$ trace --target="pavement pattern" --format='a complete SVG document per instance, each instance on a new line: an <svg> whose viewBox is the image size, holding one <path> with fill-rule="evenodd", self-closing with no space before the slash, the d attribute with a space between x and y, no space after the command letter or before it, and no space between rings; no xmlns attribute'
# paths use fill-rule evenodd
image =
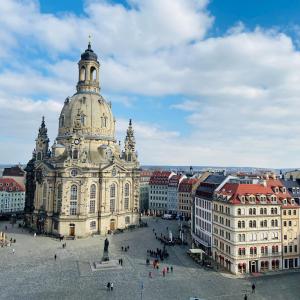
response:
<svg viewBox="0 0 300 300"><path fill-rule="evenodd" d="M162 248L161 243L154 238L153 227L158 235L162 234L167 235L167 228L172 229L173 235L177 236L178 228L178 221L144 218L150 226L108 236L110 242L109 249L110 257L114 259L123 258L123 266L122 270L91 271L91 262L101 260L105 236L97 236L71 241L66 241L67 247L63 250L61 241L48 237L36 236L6 222L0 222L0 232L7 225L7 232L8 236L16 239L16 243L9 247L0 248L0 299L99 299L158 300L162 299L187 300L193 297L210 300L217 299L244 299L244 295L248 294L248 299L270 299L275 300L286 299L293 300L300 299L300 272L282 272L271 275L245 278L237 278L228 274L203 269L198 265L186 254L187 246L181 246L167 247L170 257L160 264L160 270L153 270L152 265L146 266L146 249ZM161 271L164 266L173 266L174 271L163 276ZM108 292L106 288L107 282L114 282L114 291ZM251 294L251 286L253 282L257 285L255 294ZM121 251L121 246L129 246L129 252ZM147 277L150 270L152 274L152 278ZM56 253L57 259L53 260Z"/></svg>

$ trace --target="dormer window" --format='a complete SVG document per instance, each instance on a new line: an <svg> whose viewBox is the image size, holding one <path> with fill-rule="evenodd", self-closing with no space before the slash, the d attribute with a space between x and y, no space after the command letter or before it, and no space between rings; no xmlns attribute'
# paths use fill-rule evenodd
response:
<svg viewBox="0 0 300 300"><path fill-rule="evenodd" d="M241 203L245 203L245 196L240 196L240 199Z"/></svg>
<svg viewBox="0 0 300 300"><path fill-rule="evenodd" d="M293 199L291 199L291 204L294 205L295 204L295 200Z"/></svg>
<svg viewBox="0 0 300 300"><path fill-rule="evenodd" d="M285 199L284 198L282 202L285 206L287 204L287 200Z"/></svg>
<svg viewBox="0 0 300 300"><path fill-rule="evenodd" d="M282 192L282 193L286 193L286 188L284 187L281 188Z"/></svg>
<svg viewBox="0 0 300 300"><path fill-rule="evenodd" d="M275 186L274 191L276 194L279 193L279 189L280 188L276 187Z"/></svg>

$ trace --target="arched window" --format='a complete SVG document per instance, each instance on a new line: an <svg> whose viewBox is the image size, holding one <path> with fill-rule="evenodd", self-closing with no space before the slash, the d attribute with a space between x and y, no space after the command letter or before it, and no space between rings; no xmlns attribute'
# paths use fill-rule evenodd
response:
<svg viewBox="0 0 300 300"><path fill-rule="evenodd" d="M264 214L267 214L267 208L264 208Z"/></svg>
<svg viewBox="0 0 300 300"><path fill-rule="evenodd" d="M252 208L250 208L249 211L249 215L252 215Z"/></svg>
<svg viewBox="0 0 300 300"><path fill-rule="evenodd" d="M271 226L274 227L274 220L271 220Z"/></svg>
<svg viewBox="0 0 300 300"><path fill-rule="evenodd" d="M256 210L257 209L253 208L253 215L256 215Z"/></svg>
<svg viewBox="0 0 300 300"><path fill-rule="evenodd" d="M93 81L97 80L97 72L95 67L91 67L90 72L90 80Z"/></svg>
<svg viewBox="0 0 300 300"><path fill-rule="evenodd" d="M86 77L86 70L84 66L82 66L80 70L80 79L79 77L80 81L85 81Z"/></svg>
<svg viewBox="0 0 300 300"><path fill-rule="evenodd" d="M245 221L242 221L242 228L245 228Z"/></svg>
<svg viewBox="0 0 300 300"><path fill-rule="evenodd" d="M256 228L256 221L254 219L253 224L253 228Z"/></svg>
<svg viewBox="0 0 300 300"><path fill-rule="evenodd" d="M78 190L76 185L72 185L71 187L70 204L70 215L76 215L77 213L77 204L78 194Z"/></svg>
<svg viewBox="0 0 300 300"><path fill-rule="evenodd" d="M106 128L107 127L107 123L108 117L103 114L103 116L101 118L101 126L102 128Z"/></svg>
<svg viewBox="0 0 300 300"><path fill-rule="evenodd" d="M42 204L44 209L46 209L47 199L47 183L44 183L43 186L43 198L42 196L43 200L43 204Z"/></svg>
<svg viewBox="0 0 300 300"><path fill-rule="evenodd" d="M237 213L239 215L241 215L241 210L242 209L238 208Z"/></svg>
<svg viewBox="0 0 300 300"><path fill-rule="evenodd" d="M126 183L124 189L124 209L127 210L129 209L129 183Z"/></svg>
<svg viewBox="0 0 300 300"><path fill-rule="evenodd" d="M96 185L94 184L92 184L90 188L90 202L89 213L95 213L95 209L96 195Z"/></svg>
<svg viewBox="0 0 300 300"><path fill-rule="evenodd" d="M267 220L264 220L263 224L265 228L266 226L267 228Z"/></svg>
<svg viewBox="0 0 300 300"><path fill-rule="evenodd" d="M81 115L80 117L81 125L83 125L84 127L85 123L85 115Z"/></svg>
<svg viewBox="0 0 300 300"><path fill-rule="evenodd" d="M241 221L238 221L238 228L241 228Z"/></svg>
<svg viewBox="0 0 300 300"><path fill-rule="evenodd" d="M116 195L116 185L114 184L113 183L110 187L110 211L113 212L115 211Z"/></svg>
<svg viewBox="0 0 300 300"><path fill-rule="evenodd" d="M78 159L78 150L76 149L73 150L73 154L72 158L74 159Z"/></svg>
<svg viewBox="0 0 300 300"><path fill-rule="evenodd" d="M57 197L56 210L59 214L61 212L62 200L62 184L59 184L57 187Z"/></svg>
<svg viewBox="0 0 300 300"><path fill-rule="evenodd" d="M252 221L249 221L249 227L252 228L253 226Z"/></svg>
<svg viewBox="0 0 300 300"><path fill-rule="evenodd" d="M61 115L60 122L60 126L63 127L64 125L64 119L65 121L64 115Z"/></svg>

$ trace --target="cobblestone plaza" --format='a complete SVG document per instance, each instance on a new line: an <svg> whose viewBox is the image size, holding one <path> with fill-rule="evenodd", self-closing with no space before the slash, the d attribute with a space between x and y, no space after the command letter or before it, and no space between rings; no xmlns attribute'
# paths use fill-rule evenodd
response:
<svg viewBox="0 0 300 300"><path fill-rule="evenodd" d="M172 228L176 236L178 225L176 221L169 221L146 219L150 227L137 229L108 237L110 242L109 250L111 258L123 258L123 269L119 270L92 271L90 263L101 259L103 249L104 237L97 236L66 242L67 246L64 250L60 241L47 237L39 236L35 237L19 228L0 222L0 230L4 230L5 225L9 226L7 232L8 236L16 239L16 243L9 247L0 248L0 299L127 299L131 300L140 299L189 299L189 297L198 297L202 299L244 299L244 294L248 293L248 299L299 299L300 287L299 288L300 272L282 272L275 274L256 277L238 278L231 275L201 268L186 255L187 246L166 247L170 255L160 266L160 270L153 271L152 265L146 267L146 249L162 248L161 244L155 239L152 229L159 233L167 234L166 227ZM163 277L161 271L163 266L173 266L175 271ZM106 290L107 281L114 282L114 289L111 293ZM256 285L256 293L251 295L251 285L254 281ZM129 252L121 252L121 246L129 246ZM153 278L148 277L149 271L152 271ZM56 253L57 261L53 260Z"/></svg>

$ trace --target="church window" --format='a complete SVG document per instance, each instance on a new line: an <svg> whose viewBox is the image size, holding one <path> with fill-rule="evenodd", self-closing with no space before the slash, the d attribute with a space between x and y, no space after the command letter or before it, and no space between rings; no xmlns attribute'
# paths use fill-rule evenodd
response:
<svg viewBox="0 0 300 300"><path fill-rule="evenodd" d="M41 152L38 152L37 156L37 160L41 160L42 157Z"/></svg>
<svg viewBox="0 0 300 300"><path fill-rule="evenodd" d="M64 115L62 115L61 118L60 122L61 120L61 122L60 126L63 127L64 125Z"/></svg>
<svg viewBox="0 0 300 300"><path fill-rule="evenodd" d="M106 128L107 126L107 118L108 120L107 115L106 117L103 113L103 116L101 118L101 126L102 128Z"/></svg>
<svg viewBox="0 0 300 300"><path fill-rule="evenodd" d="M95 67L91 67L90 72L90 79L91 81L95 81L97 78L97 72Z"/></svg>
<svg viewBox="0 0 300 300"><path fill-rule="evenodd" d="M73 157L72 155L73 159L78 159L78 151L79 150L75 149L73 151Z"/></svg>
<svg viewBox="0 0 300 300"><path fill-rule="evenodd" d="M95 213L95 209L96 193L96 185L94 184L92 184L90 188L90 203L89 212L91 213Z"/></svg>
<svg viewBox="0 0 300 300"><path fill-rule="evenodd" d="M61 212L62 198L62 184L59 184L57 187L57 199L56 210L59 214Z"/></svg>
<svg viewBox="0 0 300 300"><path fill-rule="evenodd" d="M110 187L110 211L113 212L115 211L116 194L116 185L114 184L113 183Z"/></svg>
<svg viewBox="0 0 300 300"><path fill-rule="evenodd" d="M48 184L44 183L43 188L43 208L46 209L47 197L47 185Z"/></svg>
<svg viewBox="0 0 300 300"><path fill-rule="evenodd" d="M82 124L84 127L85 123L85 116L83 115L82 114L80 118L81 122L81 126Z"/></svg>
<svg viewBox="0 0 300 300"><path fill-rule="evenodd" d="M80 70L80 81L85 81L86 77L86 70L84 66L82 66Z"/></svg>
<svg viewBox="0 0 300 300"><path fill-rule="evenodd" d="M78 199L77 187L76 185L72 185L71 187L70 204L70 215L76 215L77 213L77 197Z"/></svg>
<svg viewBox="0 0 300 300"><path fill-rule="evenodd" d="M125 195L124 204L124 209L127 210L129 209L129 183L126 183L124 189L124 197Z"/></svg>

